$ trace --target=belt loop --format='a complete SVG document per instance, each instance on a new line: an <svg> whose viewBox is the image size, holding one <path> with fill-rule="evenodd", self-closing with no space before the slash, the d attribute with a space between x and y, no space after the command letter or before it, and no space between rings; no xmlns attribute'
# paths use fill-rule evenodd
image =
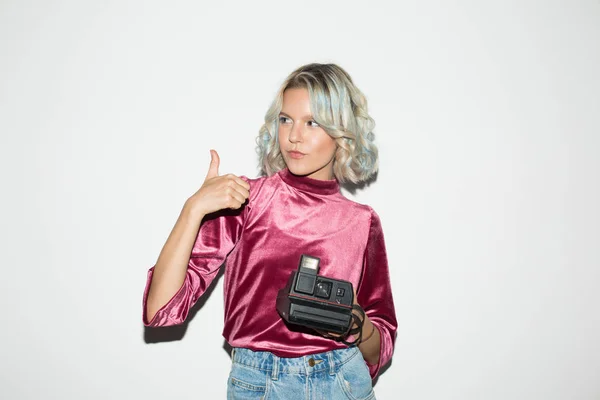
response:
<svg viewBox="0 0 600 400"><path fill-rule="evenodd" d="M277 356L273 354L273 358L272 361L273 365L272 366L272 370L271 379L274 381L278 380L279 370L279 366L280 358Z"/></svg>
<svg viewBox="0 0 600 400"><path fill-rule="evenodd" d="M329 375L333 376L336 372L335 370L335 366L333 352L331 351L327 352L327 353L329 365Z"/></svg>

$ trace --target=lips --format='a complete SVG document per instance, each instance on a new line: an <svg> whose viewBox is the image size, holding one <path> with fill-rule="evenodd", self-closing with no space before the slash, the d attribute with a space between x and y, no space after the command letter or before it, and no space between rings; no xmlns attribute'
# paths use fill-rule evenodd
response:
<svg viewBox="0 0 600 400"><path fill-rule="evenodd" d="M305 154L298 151L288 151L289 156L294 159L300 159L304 157L305 155Z"/></svg>

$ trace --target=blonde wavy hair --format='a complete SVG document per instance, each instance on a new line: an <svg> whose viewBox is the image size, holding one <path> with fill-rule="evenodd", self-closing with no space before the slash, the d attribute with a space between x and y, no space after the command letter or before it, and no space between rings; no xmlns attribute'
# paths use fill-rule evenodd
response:
<svg viewBox="0 0 600 400"><path fill-rule="evenodd" d="M334 160L333 171L336 179L341 183L348 182L359 183L367 180L378 171L378 150L374 143L374 135L372 131L376 124L367 111L367 100L360 90L354 85L348 73L335 64L321 64L313 63L298 68L286 78L265 116L265 121L260 130L256 141L262 173L269 176L286 167L279 145L278 137L279 119L283 101L283 94L286 89L303 88L308 90L312 115L314 119L330 136L336 140L337 148Z"/></svg>

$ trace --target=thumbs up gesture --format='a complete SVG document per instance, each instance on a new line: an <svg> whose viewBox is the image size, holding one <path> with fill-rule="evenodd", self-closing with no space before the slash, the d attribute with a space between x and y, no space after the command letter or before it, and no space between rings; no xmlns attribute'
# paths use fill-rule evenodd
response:
<svg viewBox="0 0 600 400"><path fill-rule="evenodd" d="M220 162L219 154L214 150L211 150L211 162L203 184L197 192L189 198L186 204L202 215L204 215L227 208L233 209L237 209L241 207L249 196L250 185L242 179L232 174L229 174L220 176L218 171Z"/></svg>

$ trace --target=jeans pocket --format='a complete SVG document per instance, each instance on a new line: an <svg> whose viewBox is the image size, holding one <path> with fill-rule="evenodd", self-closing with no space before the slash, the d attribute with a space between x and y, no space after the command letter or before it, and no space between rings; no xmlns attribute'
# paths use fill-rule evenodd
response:
<svg viewBox="0 0 600 400"><path fill-rule="evenodd" d="M360 352L352 358L352 359L342 365L337 374L337 380L340 387L349 400L374 400L375 396L372 385L372 381L369 372L368 368Z"/></svg>
<svg viewBox="0 0 600 400"><path fill-rule="evenodd" d="M267 377L264 371L256 369L241 366L238 364L233 364L228 380L227 393L227 400L250 400L259 399L263 400L266 398L267 386Z"/></svg>

